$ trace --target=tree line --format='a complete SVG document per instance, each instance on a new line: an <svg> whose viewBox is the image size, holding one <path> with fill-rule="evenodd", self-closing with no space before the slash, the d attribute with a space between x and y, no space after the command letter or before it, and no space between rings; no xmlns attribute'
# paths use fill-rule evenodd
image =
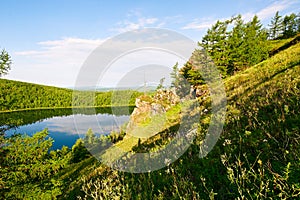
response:
<svg viewBox="0 0 300 200"><path fill-rule="evenodd" d="M284 17L279 15L277 11L275 15L272 19L268 29L264 27L258 17L254 16L250 21L246 22L242 19L242 15L238 15L223 21L218 20L212 27L207 30L207 32L198 44L202 49L204 49L220 72L223 78L229 77L236 73L256 64L268 58L270 49L269 41L271 40L289 38L294 36L300 32L300 16L293 13ZM193 60L189 60L180 70L180 74L192 85L200 85L204 84L203 78L193 64Z"/></svg>
<svg viewBox="0 0 300 200"><path fill-rule="evenodd" d="M282 39L289 38L295 36L299 31L300 33L300 12L298 15L294 13L292 13L289 15L281 16L278 11L277 11L275 15L271 20L271 22L269 25L269 39L273 39L271 40L278 39Z"/></svg>
<svg viewBox="0 0 300 200"><path fill-rule="evenodd" d="M74 91L70 89L59 88L55 87L33 84L10 80L0 79L0 111L17 110L21 109L44 108L62 108L71 107L75 105L82 107L85 106L123 106L134 105L135 98L142 94L140 92L131 90L117 91L100 92L82 91Z"/></svg>

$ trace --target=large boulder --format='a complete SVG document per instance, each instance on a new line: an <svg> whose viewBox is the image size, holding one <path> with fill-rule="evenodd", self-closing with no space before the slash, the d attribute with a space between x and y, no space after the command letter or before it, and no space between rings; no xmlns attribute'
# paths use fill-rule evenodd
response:
<svg viewBox="0 0 300 200"><path fill-rule="evenodd" d="M162 115L168 111L172 106L174 106L180 102L180 98L176 95L174 91L170 90L162 90L162 89L157 91L153 97L152 97L148 95L143 95L140 97L136 99L135 104L136 106L131 115L130 118L129 122L126 129L126 134L128 135L132 135L134 131L135 133L139 127L144 127L148 125L155 114L156 115ZM158 126L156 130L160 130L160 126L159 128ZM156 133L151 134L152 135Z"/></svg>

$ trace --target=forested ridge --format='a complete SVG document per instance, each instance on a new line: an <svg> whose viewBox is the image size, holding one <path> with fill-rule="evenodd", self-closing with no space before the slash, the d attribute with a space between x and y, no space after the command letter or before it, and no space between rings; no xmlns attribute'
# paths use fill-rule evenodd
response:
<svg viewBox="0 0 300 200"><path fill-rule="evenodd" d="M55 108L64 108L76 106L111 106L112 104L117 105L124 105L122 106L134 105L135 98L141 94L141 93L134 91L127 90L121 91L96 92L88 91L76 91L69 89L47 86L17 81L2 79L0 79L0 111L7 111L27 109ZM122 96L127 96L126 103L122 98L118 100L117 95ZM86 96L88 103L84 102ZM113 101L112 100L112 96L116 96ZM81 98L76 98L78 96Z"/></svg>

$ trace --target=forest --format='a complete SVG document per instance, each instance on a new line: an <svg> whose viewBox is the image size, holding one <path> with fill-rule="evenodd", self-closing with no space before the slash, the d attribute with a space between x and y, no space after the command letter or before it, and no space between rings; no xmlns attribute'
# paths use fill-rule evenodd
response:
<svg viewBox="0 0 300 200"><path fill-rule="evenodd" d="M131 90L111 91L106 92L88 91L75 91L68 89L54 87L9 80L4 79L0 79L0 111L6 111L51 108L70 108L76 106L111 106L112 104L122 106L134 105L135 98L142 94L139 92ZM127 102L123 102L125 98L117 98L119 94L119 96L127 97Z"/></svg>
<svg viewBox="0 0 300 200"><path fill-rule="evenodd" d="M128 139L124 130L105 136L97 137L90 128L84 139L79 139L71 149L65 147L59 150L49 151L53 141L47 137L47 129L32 136L18 135L11 137L0 136L0 198L5 199L300 199L300 193L300 112L300 16L293 13L282 17L277 11L269 26L264 28L256 16L248 22L243 22L241 14L228 20L215 22L199 43L199 48L204 48L221 73L227 97L226 116L224 127L221 136L211 152L204 158L199 158L199 147L209 127L209 122L212 117L211 104L208 93L201 94L197 100L203 109L208 111L201 115L197 135L192 144L178 160L161 169L145 173L130 173L115 170L100 162L90 154L86 147L94 148L100 143L104 145L110 142L114 145L124 144ZM1 94L0 99L1 111L45 107L71 107L73 95L71 90L34 85L0 79ZM183 77L195 88L205 88L205 82L191 58L184 66L174 65L172 75L172 87L179 87ZM128 148L128 152L134 154L145 151L154 151L159 147L165 146L174 137L173 126L144 141L139 141ZM83 94L91 97L97 106L111 105L112 92L99 93L94 96L90 93ZM129 97L131 106L141 93L131 91ZM82 102L78 96L74 104L90 106L90 102ZM121 99L116 105L125 105ZM144 99L151 98L144 95ZM177 112L176 107L172 112Z"/></svg>

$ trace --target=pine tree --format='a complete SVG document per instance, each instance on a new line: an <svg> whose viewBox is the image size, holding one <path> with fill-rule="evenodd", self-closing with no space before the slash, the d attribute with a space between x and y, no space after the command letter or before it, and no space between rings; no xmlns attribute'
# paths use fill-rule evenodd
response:
<svg viewBox="0 0 300 200"><path fill-rule="evenodd" d="M262 25L259 20L257 16L254 16L252 20L246 24L244 42L242 46L244 53L243 52L243 57L241 58L247 67L248 67L257 63L268 57L268 52L266 44L267 38L267 31L263 29L262 30Z"/></svg>
<svg viewBox="0 0 300 200"><path fill-rule="evenodd" d="M283 24L282 16L280 16L278 10L275 15L271 20L271 24L269 25L270 27L269 31L269 35L270 39L275 39L281 36L282 32L282 27L283 29L282 24L283 26L282 22Z"/></svg>
<svg viewBox="0 0 300 200"><path fill-rule="evenodd" d="M240 14L238 16L234 18L234 26L230 35L228 39L228 44L229 44L228 48L230 53L228 58L229 60L229 65L227 71L227 73L231 75L236 71L238 71L242 69L244 64L243 60L240 58L242 58L244 54L243 47L245 32L245 25Z"/></svg>
<svg viewBox="0 0 300 200"><path fill-rule="evenodd" d="M171 83L171 87L173 88L177 88L179 85L180 83L179 76L178 61L173 67L173 69L170 75L172 79Z"/></svg>
<svg viewBox="0 0 300 200"><path fill-rule="evenodd" d="M12 64L11 58L7 51L4 49L3 49L0 54L0 78L2 75L6 75L11 68L11 62Z"/></svg>
<svg viewBox="0 0 300 200"><path fill-rule="evenodd" d="M286 15L283 20L283 38L287 38L292 37L295 35L296 35L297 31L297 15L293 13L290 15Z"/></svg>
<svg viewBox="0 0 300 200"><path fill-rule="evenodd" d="M196 69L197 68L193 66L191 62L187 62L180 70L180 74L186 79L189 84L195 86L202 85L204 84L204 80L202 76L200 71Z"/></svg>
<svg viewBox="0 0 300 200"><path fill-rule="evenodd" d="M205 49L210 57L213 59L215 64L221 72L224 77L227 75L227 70L229 63L227 57L229 53L228 48L227 38L229 33L228 34L227 29L228 25L233 21L231 20L227 20L223 22L219 21L218 21L213 25L211 29L208 30L206 35L203 37L202 42L198 44Z"/></svg>
<svg viewBox="0 0 300 200"><path fill-rule="evenodd" d="M92 129L90 128L89 128L86 134L85 138L85 142L88 144L93 144L95 140L95 136L96 137Z"/></svg>
<svg viewBox="0 0 300 200"><path fill-rule="evenodd" d="M296 27L297 25L297 33L299 33L300 31L300 11L297 16L296 25L297 23Z"/></svg>
<svg viewBox="0 0 300 200"><path fill-rule="evenodd" d="M165 78L166 77L161 78L159 82L160 82L156 89L157 90L163 89L164 88L164 84Z"/></svg>

